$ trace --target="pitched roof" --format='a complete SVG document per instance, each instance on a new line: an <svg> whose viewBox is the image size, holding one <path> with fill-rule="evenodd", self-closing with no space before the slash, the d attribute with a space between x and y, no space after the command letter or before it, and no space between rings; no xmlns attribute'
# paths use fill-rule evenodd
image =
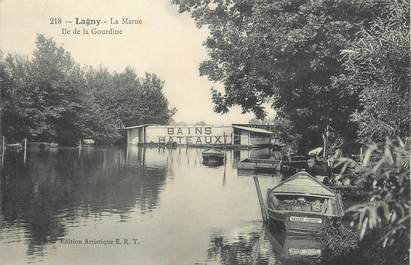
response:
<svg viewBox="0 0 411 265"><path fill-rule="evenodd" d="M143 125L139 125L126 127L123 129L131 129L145 127L150 126L157 125L159 124L141 124Z"/></svg>
<svg viewBox="0 0 411 265"><path fill-rule="evenodd" d="M202 154L223 154L223 152L219 150L215 149L208 149L204 151L203 150Z"/></svg>
<svg viewBox="0 0 411 265"><path fill-rule="evenodd" d="M258 133L269 134L273 134L273 132L263 129L250 127L236 125L232 125L233 128L235 128L248 131Z"/></svg>

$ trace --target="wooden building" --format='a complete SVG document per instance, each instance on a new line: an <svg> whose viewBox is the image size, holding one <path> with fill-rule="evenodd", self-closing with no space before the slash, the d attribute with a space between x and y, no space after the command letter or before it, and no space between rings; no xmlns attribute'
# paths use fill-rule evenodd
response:
<svg viewBox="0 0 411 265"><path fill-rule="evenodd" d="M146 144L160 144L175 143L181 145L228 145L251 146L267 145L271 143L272 136L273 132L259 128L255 128L245 125L216 126L208 125L201 126L197 125L165 125L143 124L135 126L126 127L127 133L127 143L131 145Z"/></svg>

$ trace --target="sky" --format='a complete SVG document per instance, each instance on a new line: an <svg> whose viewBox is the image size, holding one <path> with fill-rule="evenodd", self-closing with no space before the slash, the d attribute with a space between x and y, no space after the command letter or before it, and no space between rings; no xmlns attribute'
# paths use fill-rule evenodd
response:
<svg viewBox="0 0 411 265"><path fill-rule="evenodd" d="M255 116L251 114L242 115L239 107L234 108L227 114L222 115L213 112L213 106L210 94L210 88L218 85L209 81L206 76L200 77L198 69L200 63L207 58L207 50L201 45L207 37L208 32L206 28L197 28L192 18L187 14L179 14L176 6L171 4L169 0L59 0L0 0L0 50L25 55L31 55L35 45L36 34L40 33L52 38L69 52L77 62L83 65L97 66L102 65L112 71L120 71L130 65L140 76L145 72L156 73L161 79L165 81L164 92L169 101L171 107L176 107L178 111L174 119L181 122L194 123L202 121L212 124L246 123ZM99 19L109 22L96 28L107 29L114 28L123 30L123 35L84 35L62 34L62 28L70 29L72 34L74 28L91 30L94 26L75 25L75 18L84 19ZM110 25L110 18L119 19L126 18L143 21L141 25ZM62 24L49 24L53 18L62 18Z"/></svg>

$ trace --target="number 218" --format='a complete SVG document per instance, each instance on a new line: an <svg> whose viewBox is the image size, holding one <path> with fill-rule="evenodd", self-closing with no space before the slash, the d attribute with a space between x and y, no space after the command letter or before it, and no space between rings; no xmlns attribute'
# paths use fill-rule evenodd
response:
<svg viewBox="0 0 411 265"><path fill-rule="evenodd" d="M50 18L50 24L61 24L62 23L62 19L58 17L59 18Z"/></svg>

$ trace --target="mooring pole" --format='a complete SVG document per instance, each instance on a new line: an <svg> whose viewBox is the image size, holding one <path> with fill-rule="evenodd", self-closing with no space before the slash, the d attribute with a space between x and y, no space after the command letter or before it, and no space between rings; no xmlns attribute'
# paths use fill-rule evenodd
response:
<svg viewBox="0 0 411 265"><path fill-rule="evenodd" d="M27 151L26 153L27 147L27 138L24 138L24 156L23 161L25 166L26 161L26 157Z"/></svg>
<svg viewBox="0 0 411 265"><path fill-rule="evenodd" d="M226 149L224 152L224 168L223 179L223 183L222 187L224 190L224 188L226 184L226 162L227 158L226 153Z"/></svg>
<svg viewBox="0 0 411 265"><path fill-rule="evenodd" d="M266 222L267 220L267 215L266 211L262 194L258 178L257 176L254 176L254 180L257 192L259 202L262 216L263 221Z"/></svg>
<svg viewBox="0 0 411 265"><path fill-rule="evenodd" d="M128 163L129 151L129 145L127 142L126 149L126 165Z"/></svg>
<svg viewBox="0 0 411 265"><path fill-rule="evenodd" d="M80 159L82 145L81 140L80 138L79 143L79 157Z"/></svg>
<svg viewBox="0 0 411 265"><path fill-rule="evenodd" d="M4 163L5 149L5 136L2 136L2 168Z"/></svg>

